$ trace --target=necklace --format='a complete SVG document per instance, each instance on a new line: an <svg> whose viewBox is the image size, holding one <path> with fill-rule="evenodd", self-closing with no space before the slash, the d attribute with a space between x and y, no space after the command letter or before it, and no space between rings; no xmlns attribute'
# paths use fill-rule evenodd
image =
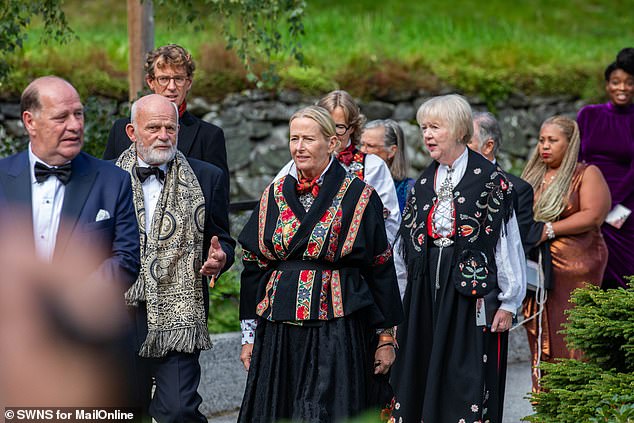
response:
<svg viewBox="0 0 634 423"><path fill-rule="evenodd" d="M548 178L548 181L545 177L542 181L542 184L545 185L550 185L548 184L552 183L556 176L556 173L552 175Z"/></svg>

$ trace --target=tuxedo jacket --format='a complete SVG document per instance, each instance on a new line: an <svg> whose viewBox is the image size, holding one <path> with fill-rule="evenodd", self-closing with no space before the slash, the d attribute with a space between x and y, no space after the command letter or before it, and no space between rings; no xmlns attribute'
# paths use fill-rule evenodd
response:
<svg viewBox="0 0 634 423"><path fill-rule="evenodd" d="M229 190L229 174L224 134L222 129L217 126L204 121L186 111L179 119L178 149L187 157L210 163L220 168L226 176L225 181L227 193ZM130 118L123 118L115 121L109 135L103 158L109 160L116 159L130 146L131 142L125 131L125 127L130 122Z"/></svg>
<svg viewBox="0 0 634 423"><path fill-rule="evenodd" d="M230 228L228 212L229 193L226 188L225 174L217 167L208 163L188 157L188 161L194 172L200 184L205 200L205 217L203 247L203 260L206 259L212 236L218 236L221 245L223 250L226 254L227 258L223 271L229 269L233 263L235 255L234 251L236 243L234 239L230 236ZM205 311L208 312L209 300L208 288L206 283L203 283Z"/></svg>
<svg viewBox="0 0 634 423"><path fill-rule="evenodd" d="M85 153L81 152L71 163L72 172L70 181L66 184L61 213L60 224L53 254L53 262L58 257L62 257L68 245L87 245L94 248L101 244L106 253L103 261L97 271L107 278L116 278L125 284L125 289L134 283L138 275L139 267L139 232L132 199L131 183L128 174L109 162L97 159ZM31 177L28 151L24 151L0 160L0 204L5 212L0 215L1 220L11 219L11 212L16 210L25 221L30 222L30 235L33 240Z"/></svg>
<svg viewBox="0 0 634 423"><path fill-rule="evenodd" d="M506 173L514 188L513 193L513 204L519 228L525 254L528 254L531 249L537 244L541 237L542 225L533 220L533 207L534 195L532 187L529 183L518 177L509 173Z"/></svg>

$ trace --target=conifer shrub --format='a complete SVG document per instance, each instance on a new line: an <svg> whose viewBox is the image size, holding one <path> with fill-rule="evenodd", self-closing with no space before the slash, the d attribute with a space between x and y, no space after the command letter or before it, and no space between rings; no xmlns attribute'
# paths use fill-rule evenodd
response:
<svg viewBox="0 0 634 423"><path fill-rule="evenodd" d="M543 373L542 382L543 391L530 396L536 413L524 419L527 421L548 423L597 422L634 422L634 278L629 277L629 287L605 291L593 286L573 291L571 300L576 306L567 311L568 319L564 332L569 348L584 350L584 361L567 359L552 363L541 363Z"/></svg>

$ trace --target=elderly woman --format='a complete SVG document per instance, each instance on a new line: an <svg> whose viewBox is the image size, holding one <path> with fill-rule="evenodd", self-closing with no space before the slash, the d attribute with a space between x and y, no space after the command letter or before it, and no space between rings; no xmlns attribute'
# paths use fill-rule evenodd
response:
<svg viewBox="0 0 634 423"><path fill-rule="evenodd" d="M628 215L634 208L634 127L634 52L632 59L628 61L627 56L628 49L623 49L619 56L622 60L610 64L605 71L605 88L609 101L603 104L587 105L579 111L577 119L581 136L580 160L598 167L606 180L612 197L611 205L611 217L601 227L609 252L609 256L602 286L606 288L626 287L624 276L634 275L634 218Z"/></svg>
<svg viewBox="0 0 634 423"><path fill-rule="evenodd" d="M416 117L422 133L424 144L434 161L416 181L413 194L408 198L400 231L408 272L408 282L404 300L406 321L398 327L399 356L393 368L392 379L396 397L395 414L405 422L467 422L480 421L501 422L506 372L507 338L514 314L521 304L525 290L525 271L519 231L512 207L511 185L494 164L466 147L473 133L472 111L468 103L458 94L430 98L418 109Z"/></svg>
<svg viewBox="0 0 634 423"><path fill-rule="evenodd" d="M555 116L546 120L541 127L538 144L521 176L534 187L534 219L544 223L540 242L546 250L544 257L551 257L546 261L550 265L547 298L542 310L537 319L530 320L526 326L533 359L533 391L539 391L539 360L552 362L557 358L581 358L580 351L569 351L560 331L566 319L565 312L571 305L569 301L571 292L589 283L598 286L601 282L606 265L608 254L600 229L610 207L610 191L600 171L596 166L576 162L580 144L579 128L574 120L561 116ZM531 296L526 299L524 312L526 317L534 316L540 309L537 299Z"/></svg>
<svg viewBox="0 0 634 423"><path fill-rule="evenodd" d="M369 401L380 385L378 375L387 373L395 358L395 344L392 327L400 322L403 316L390 245L385 234L381 202L374 189L346 171L333 157L338 143L335 125L327 110L317 106L310 106L295 113L290 120L290 148L293 164L287 175L275 181L265 190L257 207L239 237L244 253L244 269L241 280L240 311L245 336L241 358L249 373L239 418L240 422L269 422L285 419L314 422L337 421L379 405ZM255 344L249 337L249 326L253 327L256 321Z"/></svg>
<svg viewBox="0 0 634 423"><path fill-rule="evenodd" d="M414 179L407 177L408 163L404 135L403 130L397 122L391 119L375 120L369 122L365 125L361 136L360 149L364 154L375 154L385 161L389 168L396 190L400 211L402 212L409 192L414 183Z"/></svg>

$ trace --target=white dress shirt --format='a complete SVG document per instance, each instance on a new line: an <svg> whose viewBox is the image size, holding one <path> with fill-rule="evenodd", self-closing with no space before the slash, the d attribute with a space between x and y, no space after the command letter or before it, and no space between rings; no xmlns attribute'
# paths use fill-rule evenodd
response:
<svg viewBox="0 0 634 423"><path fill-rule="evenodd" d="M152 221L158 201L159 201L164 184L154 175L150 175L141 185L143 190L145 211L145 222L146 234L150 235L152 227ZM139 156L137 163L139 167L150 167L152 166L144 162ZM163 170L167 175L167 164L163 164L159 166L155 166Z"/></svg>
<svg viewBox="0 0 634 423"><path fill-rule="evenodd" d="M31 196L33 227L36 254L41 259L50 262L52 259L55 247L57 234L59 227L62 205L64 200L65 186L56 176L50 176L41 183L36 182L34 169L36 162L41 162L47 166L52 167L34 154L29 142L28 152L30 169L31 189Z"/></svg>
<svg viewBox="0 0 634 423"><path fill-rule="evenodd" d="M524 299L526 288L526 264L518 224L513 210L510 220L505 223L496 246L495 257L497 269L498 285L501 291L497 298L502 302L500 308L515 314ZM457 186L465 173L468 161L468 147L452 164L453 172L452 177L453 187ZM449 166L440 163L437 172L434 188L437 192L447 176ZM434 221L434 225L438 225L447 220L445 216L438 221Z"/></svg>

